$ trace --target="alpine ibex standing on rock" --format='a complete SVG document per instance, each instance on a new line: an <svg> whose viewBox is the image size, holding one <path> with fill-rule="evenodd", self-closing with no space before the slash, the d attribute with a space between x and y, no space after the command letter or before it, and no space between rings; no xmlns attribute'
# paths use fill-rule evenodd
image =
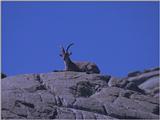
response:
<svg viewBox="0 0 160 120"><path fill-rule="evenodd" d="M70 55L72 55L72 53L68 51L69 49L73 44L74 43L70 44L69 44L66 50L62 47L64 46L61 46L61 52L60 56L63 58L65 66L65 71L75 71L79 72L94 73L100 73L100 71L98 67L95 63L89 62L74 62L70 59Z"/></svg>

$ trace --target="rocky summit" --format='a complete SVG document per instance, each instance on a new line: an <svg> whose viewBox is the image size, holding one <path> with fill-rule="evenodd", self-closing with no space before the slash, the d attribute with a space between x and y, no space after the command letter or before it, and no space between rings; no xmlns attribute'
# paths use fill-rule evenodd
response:
<svg viewBox="0 0 160 120"><path fill-rule="evenodd" d="M119 78L107 75L95 74L88 74L84 72L75 72L71 71L65 72L55 72L36 74L29 74L19 75L7 77L2 79L1 84L2 84L1 89L2 96L1 105L1 112L2 119L71 119L135 119L159 119L159 68L153 68L155 69L144 70L143 72L137 71L130 73L125 78Z"/></svg>

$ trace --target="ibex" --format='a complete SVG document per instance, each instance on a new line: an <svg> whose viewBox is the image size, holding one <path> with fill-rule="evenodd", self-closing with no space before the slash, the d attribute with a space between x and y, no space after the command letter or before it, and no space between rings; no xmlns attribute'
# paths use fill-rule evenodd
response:
<svg viewBox="0 0 160 120"><path fill-rule="evenodd" d="M60 55L63 59L65 66L65 71L75 71L79 72L94 73L100 73L100 71L98 67L95 63L89 62L74 62L70 59L70 55L72 55L72 53L68 51L69 49L73 44L72 42L71 44L69 44L66 50L62 47L64 46L61 46L61 53Z"/></svg>

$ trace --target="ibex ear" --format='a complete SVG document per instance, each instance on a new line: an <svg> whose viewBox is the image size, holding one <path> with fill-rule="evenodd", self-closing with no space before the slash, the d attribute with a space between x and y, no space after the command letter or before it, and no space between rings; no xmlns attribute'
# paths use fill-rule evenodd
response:
<svg viewBox="0 0 160 120"><path fill-rule="evenodd" d="M62 54L59 54L60 57L62 57Z"/></svg>

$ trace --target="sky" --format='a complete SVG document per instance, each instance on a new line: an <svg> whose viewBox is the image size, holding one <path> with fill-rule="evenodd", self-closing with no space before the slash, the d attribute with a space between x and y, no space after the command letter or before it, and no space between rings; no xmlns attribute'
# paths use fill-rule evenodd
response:
<svg viewBox="0 0 160 120"><path fill-rule="evenodd" d="M159 8L159 2L17 2L2 2L2 71L9 76L20 74L37 73L44 73L51 72L54 70L60 70L64 69L64 65L63 61L59 55L60 53L60 45L66 46L72 42L75 44L70 49L72 52L71 60L76 61L88 61L96 63L101 71L102 74L117 76L126 76L129 72L157 67L159 64L159 24L158 22L159 18L158 14Z"/></svg>

